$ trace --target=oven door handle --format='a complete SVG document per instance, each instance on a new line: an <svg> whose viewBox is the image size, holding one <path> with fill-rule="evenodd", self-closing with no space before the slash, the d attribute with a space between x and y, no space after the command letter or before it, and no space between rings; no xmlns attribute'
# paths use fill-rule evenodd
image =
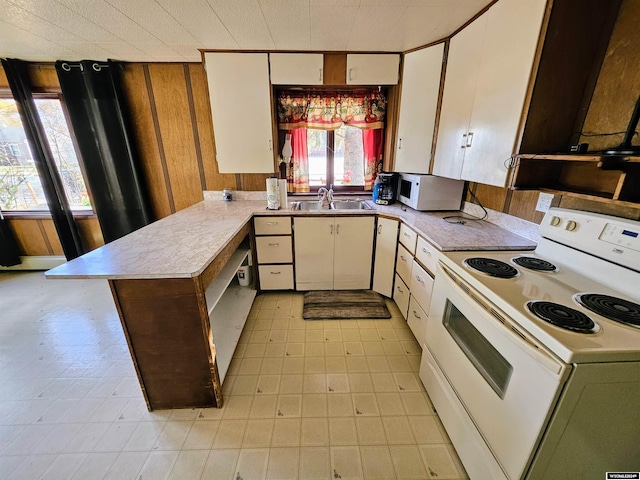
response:
<svg viewBox="0 0 640 480"><path fill-rule="evenodd" d="M550 371L557 375L561 373L565 366L540 343L521 328L508 319L508 316L444 264L439 261L439 267L445 275L442 275L449 285L464 297L472 300L484 310L486 314L485 317L494 320L494 325L506 332L515 344L519 345L520 349L527 354L543 365ZM436 275L436 279L441 278Z"/></svg>

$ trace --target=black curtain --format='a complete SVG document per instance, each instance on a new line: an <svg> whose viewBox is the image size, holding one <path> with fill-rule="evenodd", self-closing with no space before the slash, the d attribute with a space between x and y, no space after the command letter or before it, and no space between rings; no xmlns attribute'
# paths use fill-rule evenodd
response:
<svg viewBox="0 0 640 480"><path fill-rule="evenodd" d="M6 221L3 217L0 210L0 266L3 266L7 267L16 265L21 263L17 244L9 227Z"/></svg>
<svg viewBox="0 0 640 480"><path fill-rule="evenodd" d="M126 108L120 85L120 70L123 65L116 62L100 62L87 60L78 63L59 61L55 64L64 99L82 159L87 182L91 192L92 204L98 218L105 242L110 242L152 222L152 214L138 168L138 158L132 140L126 114Z"/></svg>
<svg viewBox="0 0 640 480"><path fill-rule="evenodd" d="M2 59L2 64L10 86L14 100L16 101L19 113L34 160L51 216L60 240L65 255L68 260L75 258L84 253L78 230L66 197L62 181L59 174L34 102L26 62L14 59Z"/></svg>

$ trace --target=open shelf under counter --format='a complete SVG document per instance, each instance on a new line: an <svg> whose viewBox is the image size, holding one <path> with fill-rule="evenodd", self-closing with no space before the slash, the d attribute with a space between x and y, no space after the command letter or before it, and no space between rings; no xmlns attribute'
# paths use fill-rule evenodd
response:
<svg viewBox="0 0 640 480"><path fill-rule="evenodd" d="M230 283L236 278L236 273L238 269L250 255L250 251L249 246L243 243L238 248L233 254L215 278L206 289L205 294L209 316L222 297Z"/></svg>
<svg viewBox="0 0 640 480"><path fill-rule="evenodd" d="M590 200L612 202L618 203L622 205L635 205L640 202L640 157L636 156L629 157L618 165L620 169L603 169L599 167L602 155L594 153L585 154L523 154L515 156L515 167L510 188L515 189L534 189L575 196L579 196Z"/></svg>

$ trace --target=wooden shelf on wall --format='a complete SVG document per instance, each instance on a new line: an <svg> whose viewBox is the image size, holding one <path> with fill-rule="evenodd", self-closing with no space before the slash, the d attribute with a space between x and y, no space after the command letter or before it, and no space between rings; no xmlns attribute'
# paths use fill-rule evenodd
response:
<svg viewBox="0 0 640 480"><path fill-rule="evenodd" d="M637 207L640 202L640 156L630 157L620 164L620 169L604 170L598 166L602 156L592 153L586 154L523 154L515 156L516 164L511 183L510 188L515 189L534 189L599 201Z"/></svg>

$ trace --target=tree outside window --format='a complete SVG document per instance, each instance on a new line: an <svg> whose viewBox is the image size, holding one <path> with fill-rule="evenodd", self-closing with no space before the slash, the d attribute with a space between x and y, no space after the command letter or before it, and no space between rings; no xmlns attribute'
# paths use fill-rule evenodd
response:
<svg viewBox="0 0 640 480"><path fill-rule="evenodd" d="M0 98L0 210L48 210L41 184L14 99ZM59 174L62 179L69 206L75 210L91 210L90 200L61 103L58 98L36 98L35 103Z"/></svg>

